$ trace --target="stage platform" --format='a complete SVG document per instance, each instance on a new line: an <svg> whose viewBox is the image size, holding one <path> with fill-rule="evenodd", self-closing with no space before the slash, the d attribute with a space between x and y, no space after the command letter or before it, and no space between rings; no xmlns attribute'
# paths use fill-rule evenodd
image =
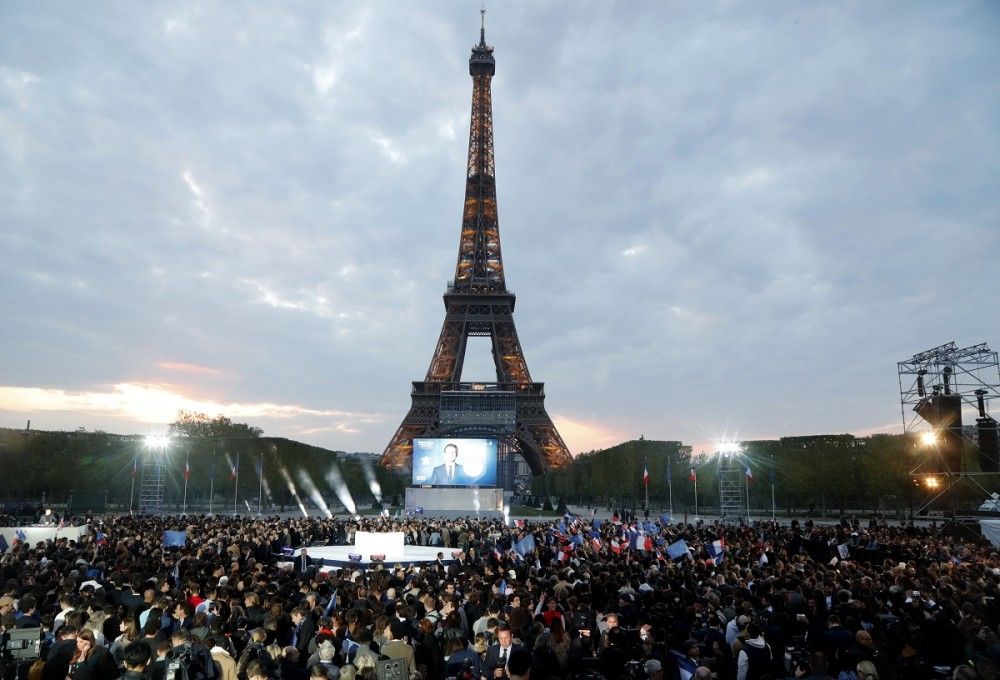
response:
<svg viewBox="0 0 1000 680"><path fill-rule="evenodd" d="M455 520L466 517L481 519L504 519L504 489L492 487L477 488L419 487L407 487L405 497L405 506L407 515L419 515L424 517Z"/></svg>
<svg viewBox="0 0 1000 680"><path fill-rule="evenodd" d="M356 547L351 545L343 546L306 546L309 556L314 564L321 564L320 571L328 571L332 569L361 567L370 568L377 563L372 561L371 554L358 553ZM443 561L446 565L455 561L452 548L428 546L415 546L405 545L402 550L391 553L385 552L385 559L378 562L390 568L397 564L405 566L427 564L435 561L439 552L443 553ZM353 561L349 558L351 554L361 555L360 561ZM289 560L299 554L298 548L289 555Z"/></svg>
<svg viewBox="0 0 1000 680"><path fill-rule="evenodd" d="M65 539L78 540L88 532L87 526L70 526L59 528L55 525L44 526L30 525L14 527L0 527L0 533L4 538L8 546L12 546L19 535L24 535L24 541L33 546L37 542L55 540L61 538Z"/></svg>

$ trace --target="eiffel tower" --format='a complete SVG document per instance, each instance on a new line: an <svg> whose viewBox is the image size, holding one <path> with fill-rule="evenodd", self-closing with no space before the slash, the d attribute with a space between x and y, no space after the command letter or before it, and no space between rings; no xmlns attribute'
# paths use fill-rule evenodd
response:
<svg viewBox="0 0 1000 680"><path fill-rule="evenodd" d="M572 457L544 407L544 385L531 379L513 320L515 295L506 288L498 224L490 82L496 70L492 47L486 45L483 25L478 45L473 46L469 64L473 87L466 188L456 273L444 295L446 317L424 381L412 383L412 405L379 461L386 468L402 468L411 463L413 437L431 436L488 436L500 439L502 459L520 453L534 474L568 466ZM469 336L491 337L497 383L460 382L467 343ZM501 484L510 489L512 473L500 471Z"/></svg>

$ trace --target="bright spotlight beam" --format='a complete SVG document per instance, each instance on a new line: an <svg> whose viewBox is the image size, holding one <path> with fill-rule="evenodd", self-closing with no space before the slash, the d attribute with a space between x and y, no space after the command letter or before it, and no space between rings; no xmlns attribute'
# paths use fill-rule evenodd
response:
<svg viewBox="0 0 1000 680"><path fill-rule="evenodd" d="M382 504L382 492L381 487L376 477L372 464L370 460L363 460L362 465L362 470L366 481L372 494L379 503Z"/></svg>
<svg viewBox="0 0 1000 680"><path fill-rule="evenodd" d="M283 464L279 466L279 472L285 481L288 489L296 501L304 517L308 517L308 513L301 498L298 493L295 485L286 467Z"/></svg>
<svg viewBox="0 0 1000 680"><path fill-rule="evenodd" d="M163 449L169 446L170 442L170 437L166 435L149 435L144 438L144 444L147 448L158 449Z"/></svg>
<svg viewBox="0 0 1000 680"><path fill-rule="evenodd" d="M325 514L328 519L332 519L333 515L321 493L305 469L300 469L297 474L300 485L304 488L317 507Z"/></svg>
<svg viewBox="0 0 1000 680"><path fill-rule="evenodd" d="M356 504L343 478L338 466L334 463L326 474L326 479L329 485L334 491L339 499L346 509L349 514L356 515Z"/></svg>
<svg viewBox="0 0 1000 680"><path fill-rule="evenodd" d="M936 432L932 430L928 430L921 433L919 437L920 444L925 447L935 446L938 442L938 437Z"/></svg>

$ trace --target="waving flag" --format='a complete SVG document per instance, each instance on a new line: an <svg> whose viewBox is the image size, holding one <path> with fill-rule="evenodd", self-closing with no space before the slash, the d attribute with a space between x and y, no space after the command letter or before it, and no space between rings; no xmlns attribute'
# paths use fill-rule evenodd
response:
<svg viewBox="0 0 1000 680"><path fill-rule="evenodd" d="M0 533L0 554L5 553L9 547L5 537Z"/></svg>
<svg viewBox="0 0 1000 680"><path fill-rule="evenodd" d="M694 467L691 467L689 475L689 481L694 482L698 481L697 480L697 476L696 471Z"/></svg>
<svg viewBox="0 0 1000 680"><path fill-rule="evenodd" d="M611 552L615 554L620 554L621 550L621 546L618 539L612 539L609 545Z"/></svg>
<svg viewBox="0 0 1000 680"><path fill-rule="evenodd" d="M105 545L108 543L107 536L104 532L100 531L96 531L95 536L95 542L99 545Z"/></svg>
<svg viewBox="0 0 1000 680"><path fill-rule="evenodd" d="M710 556L717 566L724 560L724 540L716 540L709 544L707 549Z"/></svg>
<svg viewBox="0 0 1000 680"><path fill-rule="evenodd" d="M536 543L533 535L530 534L515 543L514 548L515 552L522 557L528 553L536 549Z"/></svg>
<svg viewBox="0 0 1000 680"><path fill-rule="evenodd" d="M137 466L137 457L136 455L133 459L133 465L131 471L131 478L134 479L136 478L138 469Z"/></svg>
<svg viewBox="0 0 1000 680"><path fill-rule="evenodd" d="M689 556L688 547L684 539L679 539L679 540L667 546L667 553L671 559L677 559Z"/></svg>
<svg viewBox="0 0 1000 680"><path fill-rule="evenodd" d="M25 532L21 529L17 529L15 532L15 535L18 540L22 542L26 542L27 536Z"/></svg>
<svg viewBox="0 0 1000 680"><path fill-rule="evenodd" d="M236 480L238 471L237 466L234 462L231 466L229 477L230 480Z"/></svg>
<svg viewBox="0 0 1000 680"><path fill-rule="evenodd" d="M648 486L649 480L649 475L648 468L644 463L643 478L643 482L644 486Z"/></svg>
<svg viewBox="0 0 1000 680"><path fill-rule="evenodd" d="M746 466L745 467L745 474L747 482L748 483L752 483L753 481L753 475L750 467L748 465Z"/></svg>
<svg viewBox="0 0 1000 680"><path fill-rule="evenodd" d="M590 540L595 550L600 550L601 546L601 541L599 537L595 536L593 536Z"/></svg>
<svg viewBox="0 0 1000 680"><path fill-rule="evenodd" d="M670 650L670 653L676 663L680 680L692 680L697 667L694 661L678 651Z"/></svg>
<svg viewBox="0 0 1000 680"><path fill-rule="evenodd" d="M190 477L190 472L189 459L185 461L184 477L185 481L188 481Z"/></svg>

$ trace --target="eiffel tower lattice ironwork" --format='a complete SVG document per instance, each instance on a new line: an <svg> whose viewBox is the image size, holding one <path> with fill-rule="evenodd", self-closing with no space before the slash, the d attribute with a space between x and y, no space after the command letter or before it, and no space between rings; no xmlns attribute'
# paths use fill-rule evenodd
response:
<svg viewBox="0 0 1000 680"><path fill-rule="evenodd" d="M469 65L473 88L465 200L455 276L444 295L446 315L434 354L424 381L413 383L411 407L383 454L380 463L387 468L401 468L411 463L413 437L496 434L525 459L534 474L567 467L572 457L544 407L544 385L531 379L513 320L515 295L506 288L500 243L494 163L491 80L496 70L492 47L487 46L482 28L479 44L473 47ZM491 337L497 383L462 383L461 376L469 336Z"/></svg>

